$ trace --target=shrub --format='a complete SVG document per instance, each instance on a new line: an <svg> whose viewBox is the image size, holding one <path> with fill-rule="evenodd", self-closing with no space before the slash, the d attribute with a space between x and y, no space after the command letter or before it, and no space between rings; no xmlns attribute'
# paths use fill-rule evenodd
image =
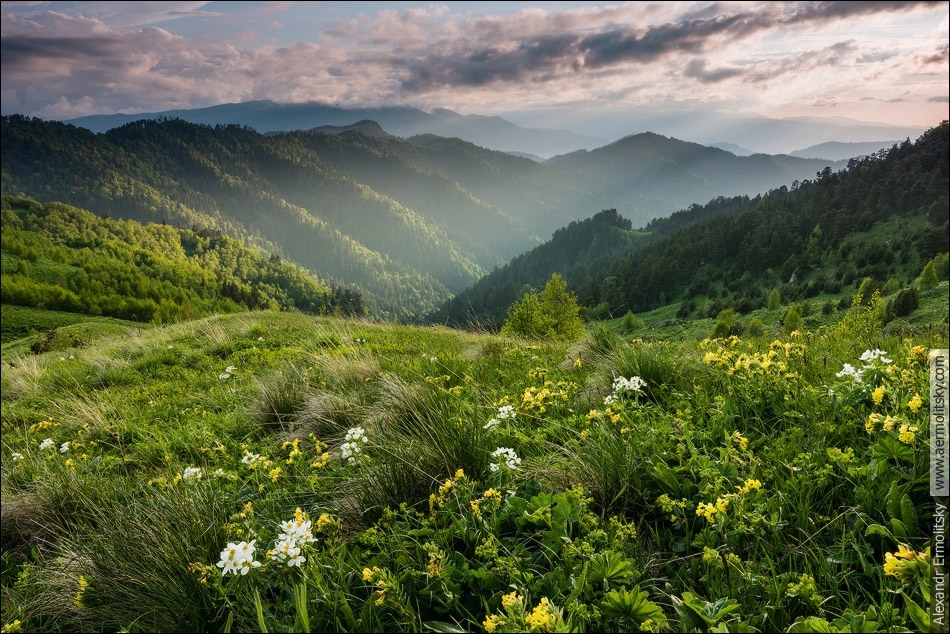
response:
<svg viewBox="0 0 950 634"><path fill-rule="evenodd" d="M509 309L507 319L502 329L502 334L509 336L515 335L530 338L548 338L562 340L568 340L577 337L583 330L583 323L579 315L579 309L575 295L567 291L566 284L558 274L553 274L541 293L529 292Z"/></svg>

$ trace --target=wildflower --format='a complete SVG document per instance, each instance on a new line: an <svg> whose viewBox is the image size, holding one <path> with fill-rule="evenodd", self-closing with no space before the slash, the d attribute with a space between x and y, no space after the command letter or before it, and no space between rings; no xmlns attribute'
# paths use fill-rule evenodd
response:
<svg viewBox="0 0 950 634"><path fill-rule="evenodd" d="M711 523L715 523L715 514L718 512L716 507L705 502L700 502L697 507L696 512L696 516L703 516Z"/></svg>
<svg viewBox="0 0 950 634"><path fill-rule="evenodd" d="M500 615L489 615L483 623L485 630L489 634L494 633L498 628L506 625L507 621Z"/></svg>
<svg viewBox="0 0 950 634"><path fill-rule="evenodd" d="M297 542L310 543L316 541L312 533L312 523L298 506L294 514L294 519L281 522L281 527L283 532L277 539Z"/></svg>
<svg viewBox="0 0 950 634"><path fill-rule="evenodd" d="M74 606L81 609L84 607L83 600L83 596L85 592L89 585L88 579L84 576L80 575L78 579L78 585L79 589L73 601Z"/></svg>
<svg viewBox="0 0 950 634"><path fill-rule="evenodd" d="M929 548L923 552L916 552L903 544L899 544L897 553L885 553L885 563L883 567L885 574L892 576L906 583L911 581L917 576L930 581L930 555Z"/></svg>
<svg viewBox="0 0 950 634"><path fill-rule="evenodd" d="M905 423L900 426L898 438L901 443L910 444L915 440L915 433L917 430L916 426L910 425Z"/></svg>
<svg viewBox="0 0 950 634"><path fill-rule="evenodd" d="M521 602L521 598L518 594L516 590L506 595L503 595L502 600L502 604L503 608L507 610L511 608L517 604Z"/></svg>
<svg viewBox="0 0 950 634"><path fill-rule="evenodd" d="M875 360L879 360L883 363L888 364L892 363L892 360L884 356L886 353L878 348L873 350L866 350L859 359L867 365L874 362Z"/></svg>
<svg viewBox="0 0 950 634"><path fill-rule="evenodd" d="M193 467L187 467L181 475L181 480L197 479L201 479L201 468Z"/></svg>
<svg viewBox="0 0 950 634"><path fill-rule="evenodd" d="M862 382L861 375L864 370L859 370L854 368L851 364L845 363L842 370L840 372L836 373L836 377L841 378L847 376L851 376L855 382L860 383Z"/></svg>
<svg viewBox="0 0 950 634"><path fill-rule="evenodd" d="M21 460L25 459L22 453L18 452L12 452L11 457L11 459L15 461Z"/></svg>
<svg viewBox="0 0 950 634"><path fill-rule="evenodd" d="M547 597L542 597L538 605L533 610L531 614L526 615L525 621L531 630L536 629L546 631L551 631L555 624L555 619L551 612L551 607Z"/></svg>
<svg viewBox="0 0 950 634"><path fill-rule="evenodd" d="M871 396L873 401L875 405L880 405L882 402L885 394L885 390L884 386L879 386L873 391Z"/></svg>
<svg viewBox="0 0 950 634"><path fill-rule="evenodd" d="M268 472L268 476L273 483L276 483L279 479L282 472L282 468L278 466Z"/></svg>
<svg viewBox="0 0 950 634"><path fill-rule="evenodd" d="M52 438L46 438L39 446L40 450L44 450L52 448L55 444Z"/></svg>
<svg viewBox="0 0 950 634"><path fill-rule="evenodd" d="M233 366L228 366L223 374L219 375L219 380L229 379L232 375L232 373L236 371L236 367L232 365Z"/></svg>
<svg viewBox="0 0 950 634"><path fill-rule="evenodd" d="M907 406L914 414L918 411L922 405L922 400L919 394L915 394L913 398L908 402Z"/></svg>
<svg viewBox="0 0 950 634"><path fill-rule="evenodd" d="M70 447L70 442L66 441L61 444L59 449L60 453L66 453L69 451Z"/></svg>
<svg viewBox="0 0 950 634"><path fill-rule="evenodd" d="M742 486L737 488L741 494L746 494L754 490L760 489L762 485L761 481L756 479L747 479Z"/></svg>
<svg viewBox="0 0 950 634"><path fill-rule="evenodd" d="M243 541L239 543L229 542L224 550L220 553L220 560L216 565L222 569L222 577L229 572L236 574L246 575L250 569L260 567L261 563L254 560L255 545L256 539L249 542Z"/></svg>
<svg viewBox="0 0 950 634"><path fill-rule="evenodd" d="M492 472L498 471L501 467L503 465L512 470L516 469L521 464L521 460L512 448L502 447L498 447L491 455L496 458L502 458L498 462L494 462L489 466Z"/></svg>
<svg viewBox="0 0 950 634"><path fill-rule="evenodd" d="M865 428L868 434L874 433L877 424L883 420L883 418L880 414L876 413L871 413L868 418L865 424Z"/></svg>
<svg viewBox="0 0 950 634"><path fill-rule="evenodd" d="M746 451L749 441L749 439L745 437L737 430L732 434L731 438L732 442L738 445L741 451Z"/></svg>
<svg viewBox="0 0 950 634"><path fill-rule="evenodd" d="M22 631L21 628L21 622L19 619L15 619L15 620L9 623L4 624L1 631L5 634L8 633L13 633Z"/></svg>
<svg viewBox="0 0 950 634"><path fill-rule="evenodd" d="M301 550L296 541L289 539L281 539L269 553L270 559L285 564L289 567L299 566L307 560L301 553Z"/></svg>
<svg viewBox="0 0 950 634"><path fill-rule="evenodd" d="M361 427L355 427L348 430L345 437L345 441L341 446L341 458L345 461L354 460L358 454L362 452L362 445L366 444L368 440L365 434L365 430Z"/></svg>
<svg viewBox="0 0 950 634"><path fill-rule="evenodd" d="M256 454L246 451L241 461L244 464L249 466L252 465L260 459L260 454Z"/></svg>

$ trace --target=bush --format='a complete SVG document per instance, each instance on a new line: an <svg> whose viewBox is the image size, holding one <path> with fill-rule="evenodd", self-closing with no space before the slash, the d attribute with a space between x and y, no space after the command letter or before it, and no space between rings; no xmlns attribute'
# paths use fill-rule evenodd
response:
<svg viewBox="0 0 950 634"><path fill-rule="evenodd" d="M507 319L500 333L509 336L521 336L529 338L544 338L567 340L577 337L583 330L583 323L579 315L579 309L575 295L567 291L566 284L558 274L553 274L540 294L533 291L526 294L521 301L516 303L509 309Z"/></svg>

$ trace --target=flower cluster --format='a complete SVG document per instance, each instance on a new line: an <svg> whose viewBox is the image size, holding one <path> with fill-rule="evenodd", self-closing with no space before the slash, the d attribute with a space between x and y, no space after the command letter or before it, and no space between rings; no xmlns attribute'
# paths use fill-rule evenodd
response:
<svg viewBox="0 0 950 634"><path fill-rule="evenodd" d="M749 478L741 485L736 486L737 492L718 496L716 502L712 504L704 502L699 503L696 510L696 515L705 517L705 519L711 523L716 523L720 514L724 514L733 500L757 490L761 488L763 484L759 480Z"/></svg>
<svg viewBox="0 0 950 634"><path fill-rule="evenodd" d="M251 568L256 568L261 566L260 562L254 560L254 555L256 548L255 544L256 540L249 541L251 542L243 541L239 543L229 542L224 550L220 553L220 560L216 565L222 569L222 576L226 575L230 572L236 574L246 575Z"/></svg>
<svg viewBox="0 0 950 634"><path fill-rule="evenodd" d="M929 548L923 552L917 552L903 544L899 544L897 553L885 553L885 563L883 567L885 574L892 576L905 583L911 582L916 577L930 581L930 555Z"/></svg>
<svg viewBox="0 0 950 634"><path fill-rule="evenodd" d="M181 475L182 480L196 479L200 479L202 474L201 468L195 467L187 467Z"/></svg>
<svg viewBox="0 0 950 634"><path fill-rule="evenodd" d="M226 368L224 373L218 376L218 380L224 380L230 378L237 368L233 365Z"/></svg>
<svg viewBox="0 0 950 634"><path fill-rule="evenodd" d="M885 356L885 352L878 349L867 350L861 355L860 359L863 363L863 368L858 369L847 363L843 364L843 369L836 374L837 378L850 377L857 383L863 383L862 376L865 371L872 368L879 362L886 365L892 363L892 359ZM880 396L883 397L883 391Z"/></svg>
<svg viewBox="0 0 950 634"><path fill-rule="evenodd" d="M515 408L511 405L504 405L499 408L495 417L491 418L485 426L484 424L484 429L490 429L498 425L503 420L513 420L516 416Z"/></svg>
<svg viewBox="0 0 950 634"><path fill-rule="evenodd" d="M315 543L316 539L312 533L312 521L306 518L299 506L295 511L293 520L281 522L282 533L278 536L277 541L273 549L267 552L270 559L284 564L288 567L299 566L307 560L301 553L300 544Z"/></svg>
<svg viewBox="0 0 950 634"><path fill-rule="evenodd" d="M307 560L301 550L305 545L317 541L312 532L312 522L299 507L295 510L293 519L280 522L281 532L277 537L273 548L267 551L268 558L289 568L298 567ZM222 568L222 577L228 573L246 575L251 568L260 568L262 564L254 559L256 540L237 543L229 542L227 546L221 553L217 567ZM249 503L240 515L243 516L251 508Z"/></svg>
<svg viewBox="0 0 950 634"><path fill-rule="evenodd" d="M615 378L613 382L613 392L604 399L605 405L610 405L626 393L639 394L646 383L640 376L634 376L629 378L619 377Z"/></svg>
<svg viewBox="0 0 950 634"><path fill-rule="evenodd" d="M362 452L362 448L368 441L365 431L362 427L355 427L348 430L345 437L344 442L341 446L341 458L345 461L352 461L357 459L359 454Z"/></svg>
<svg viewBox="0 0 950 634"><path fill-rule="evenodd" d="M491 472L498 472L503 466L511 470L517 469L521 463L521 459L512 448L504 447L499 447L491 453L492 457L498 459L490 465Z"/></svg>

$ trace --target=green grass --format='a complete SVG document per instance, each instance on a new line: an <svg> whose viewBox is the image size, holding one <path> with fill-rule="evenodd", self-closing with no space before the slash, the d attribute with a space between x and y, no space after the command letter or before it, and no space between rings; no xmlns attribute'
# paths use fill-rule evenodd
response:
<svg viewBox="0 0 950 634"><path fill-rule="evenodd" d="M16 344L22 348L25 342L20 340L32 338L41 333L76 324L86 324L90 335L94 337L100 333L104 336L118 334L122 328L147 328L149 325L106 317L101 317L3 304L0 306L2 325L1 331L4 355L7 354L8 344ZM14 348L13 354L20 349Z"/></svg>
<svg viewBox="0 0 950 634"><path fill-rule="evenodd" d="M927 294L899 332L882 329L869 309L805 319L805 332L709 341L713 319L653 329L676 314L671 308L639 316L647 325L622 337L609 325L566 343L515 340L487 334L271 312L241 313L148 329L99 330L85 345L41 354L4 352L2 374L2 620L7 630L36 631L583 631L813 631L873 620L878 631L918 630L913 604L927 605L917 580L930 566L902 559L901 578L884 573L885 558L902 544L918 553L929 547L927 367L919 351L947 346L946 313L946 295ZM292 568L269 555L297 511L300 526L309 519L314 541L297 542L306 561ZM216 564L228 544L253 541L259 566L244 576L223 575ZM835 374L869 349L883 349L893 363L872 363L861 384ZM350 461L341 449L357 427L366 438ZM635 376L647 382L640 390L615 391L615 379ZM510 450L521 462L500 463L499 448ZM768 325L782 311L758 315Z"/></svg>

